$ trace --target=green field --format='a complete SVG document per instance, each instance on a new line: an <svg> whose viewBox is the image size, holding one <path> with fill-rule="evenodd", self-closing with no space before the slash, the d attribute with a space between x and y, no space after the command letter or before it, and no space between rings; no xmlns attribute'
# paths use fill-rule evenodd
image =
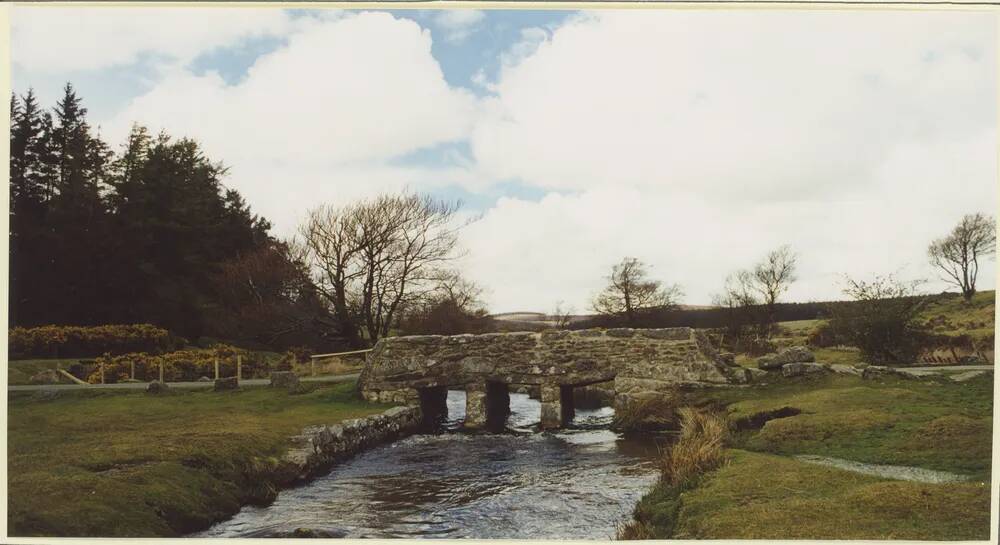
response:
<svg viewBox="0 0 1000 545"><path fill-rule="evenodd" d="M989 532L993 389L992 373L960 384L944 379L919 380L889 379L874 381L836 375L788 380L749 388L709 390L689 400L692 404L725 412L733 426L741 428L728 439L727 462L682 492L659 483L640 503L636 512L648 537L714 539L910 539L931 540L988 539ZM967 482L930 484L877 477L802 462L791 457L802 453L876 464L902 465L965 475ZM760 416L791 408L800 413L764 421Z"/></svg>
<svg viewBox="0 0 1000 545"><path fill-rule="evenodd" d="M243 504L267 492L267 471L288 446L288 438L310 424L329 424L382 411L387 407L363 402L357 396L354 383L342 383L294 397L283 390L251 388L231 392L189 391L157 395L128 391L85 391L63 392L52 400L38 393L12 392L8 402L8 525L11 536L177 536L234 513Z"/></svg>

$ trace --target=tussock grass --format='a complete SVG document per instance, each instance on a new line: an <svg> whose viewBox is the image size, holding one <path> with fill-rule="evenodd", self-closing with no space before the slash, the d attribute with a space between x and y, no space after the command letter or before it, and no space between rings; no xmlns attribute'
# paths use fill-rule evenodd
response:
<svg viewBox="0 0 1000 545"><path fill-rule="evenodd" d="M665 452L661 462L661 478L672 486L680 486L721 465L723 458L723 450L728 431L728 426L724 416L714 413L696 410L689 407L682 407L678 411L681 421L681 433L678 441Z"/></svg>
<svg viewBox="0 0 1000 545"><path fill-rule="evenodd" d="M728 424L724 415L688 407L683 407L677 410L681 425L681 432L676 442L665 450L660 461L661 475L659 483L641 499L634 512L631 520L618 525L616 538L622 540L645 539L662 539L671 537L677 521L677 514L681 506L681 494L695 486L703 475L723 465L725 460L724 447L728 432Z"/></svg>

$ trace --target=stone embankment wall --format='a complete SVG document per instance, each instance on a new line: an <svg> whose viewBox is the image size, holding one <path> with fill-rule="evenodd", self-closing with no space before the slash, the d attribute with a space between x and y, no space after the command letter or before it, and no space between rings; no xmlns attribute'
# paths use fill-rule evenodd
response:
<svg viewBox="0 0 1000 545"><path fill-rule="evenodd" d="M293 445L280 461L276 485L286 486L309 480L324 472L338 462L376 445L390 442L418 431L422 423L422 414L418 406L392 408L380 414L363 418L346 420L337 425L327 426L310 426L297 436L293 437Z"/></svg>
<svg viewBox="0 0 1000 545"><path fill-rule="evenodd" d="M394 337L380 339L370 356L358 384L367 400L382 402L439 404L447 388L460 388L468 391L466 424L474 427L486 422L491 385L537 385L541 387L542 415L543 426L558 427L573 410L562 407L572 395L572 388L601 382L614 381L616 407L641 398L666 394L678 388L718 384L747 383L750 374L713 350L704 334L689 327L660 329L592 329L573 331L498 333L475 335Z"/></svg>

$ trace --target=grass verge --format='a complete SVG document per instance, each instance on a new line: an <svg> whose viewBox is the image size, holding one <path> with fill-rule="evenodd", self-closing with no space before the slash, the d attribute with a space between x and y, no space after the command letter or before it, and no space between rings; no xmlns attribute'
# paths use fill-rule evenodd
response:
<svg viewBox="0 0 1000 545"><path fill-rule="evenodd" d="M248 388L231 392L181 391L155 396L140 392L106 390L63 392L54 399L44 401L37 394L12 392L8 399L8 525L11 536L176 536L204 527L237 511L242 504L267 498L274 490L268 488L268 468L274 468L290 437L309 424L330 424L383 411L388 407L364 402L356 395L354 382L324 386L304 395L291 396L285 391L266 388Z"/></svg>

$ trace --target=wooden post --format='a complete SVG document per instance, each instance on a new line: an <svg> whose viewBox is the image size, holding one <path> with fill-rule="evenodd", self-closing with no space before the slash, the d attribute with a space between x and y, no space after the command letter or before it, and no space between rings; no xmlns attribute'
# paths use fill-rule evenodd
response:
<svg viewBox="0 0 1000 545"><path fill-rule="evenodd" d="M242 381L241 365L242 367L242 355L237 355L237 377L238 381Z"/></svg>
<svg viewBox="0 0 1000 545"><path fill-rule="evenodd" d="M313 359L310 360L311 366L311 376L315 376L316 375L315 366L315 360Z"/></svg>
<svg viewBox="0 0 1000 545"><path fill-rule="evenodd" d="M164 373L163 364L164 363L160 362L159 367L159 381L162 385L164 382Z"/></svg>
<svg viewBox="0 0 1000 545"><path fill-rule="evenodd" d="M105 384L105 366L103 360L102 360L100 364L100 366L101 384Z"/></svg>
<svg viewBox="0 0 1000 545"><path fill-rule="evenodd" d="M220 358L216 357L214 363L214 377L217 381L220 377L219 372L219 359Z"/></svg>
<svg viewBox="0 0 1000 545"><path fill-rule="evenodd" d="M131 362L130 360L131 374L131 379L135 381L135 363L133 359Z"/></svg>

